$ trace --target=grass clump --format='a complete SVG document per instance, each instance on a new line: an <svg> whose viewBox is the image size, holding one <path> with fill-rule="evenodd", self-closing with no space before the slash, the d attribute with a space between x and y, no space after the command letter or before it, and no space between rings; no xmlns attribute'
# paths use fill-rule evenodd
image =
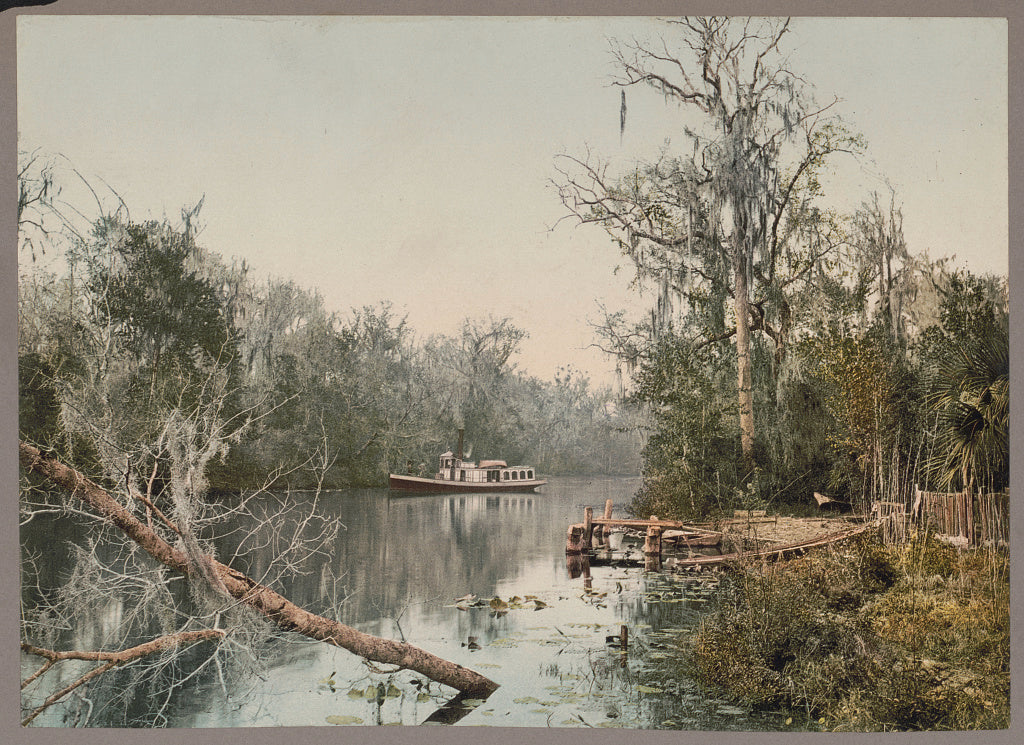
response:
<svg viewBox="0 0 1024 745"><path fill-rule="evenodd" d="M787 563L749 565L740 572L688 645L688 658L700 682L722 688L747 704L802 710L826 729L853 731L967 729L1002 729L1009 725L1009 585L1007 552L988 549L959 551L928 536L918 536L901 546L886 546L869 536Z"/></svg>

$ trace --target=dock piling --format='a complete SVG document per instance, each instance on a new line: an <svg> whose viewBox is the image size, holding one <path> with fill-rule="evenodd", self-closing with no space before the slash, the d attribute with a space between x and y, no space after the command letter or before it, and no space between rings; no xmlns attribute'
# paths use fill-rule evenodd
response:
<svg viewBox="0 0 1024 745"><path fill-rule="evenodd" d="M656 524L650 524L647 529L644 550L645 555L653 555L660 556L662 552L662 527ZM659 519L655 516L650 517L651 522L656 523Z"/></svg>
<svg viewBox="0 0 1024 745"><path fill-rule="evenodd" d="M593 541L593 507L587 506L584 511L584 527L583 544L585 550L591 550Z"/></svg>
<svg viewBox="0 0 1024 745"><path fill-rule="evenodd" d="M584 552L584 527L581 525L573 525L568 528L566 551L567 554L579 554Z"/></svg>

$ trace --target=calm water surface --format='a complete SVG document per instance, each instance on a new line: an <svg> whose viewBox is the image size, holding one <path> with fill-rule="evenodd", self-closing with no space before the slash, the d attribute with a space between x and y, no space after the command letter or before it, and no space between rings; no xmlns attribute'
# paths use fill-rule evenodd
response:
<svg viewBox="0 0 1024 745"><path fill-rule="evenodd" d="M319 508L340 518L345 525L331 553L306 565L301 575L283 577L274 587L297 603L375 635L401 639L484 674L502 686L485 701L465 700L446 706L454 692L413 673L367 664L347 651L292 637L272 642L257 674L228 676L210 666L179 689L164 708L170 726L193 727L352 725L447 723L461 726L598 727L771 730L785 728L786 713L753 713L702 693L673 663L674 640L694 628L719 579L708 574L676 578L633 567L593 566L587 576L570 577L564 549L567 525L581 521L585 505L600 513L607 498L614 501L618 517L638 485L637 479L558 478L534 494L397 496L385 489L334 491L319 496ZM455 600L471 594L484 600L535 597L547 606L536 610L534 601L499 615L489 608L459 608ZM273 548L231 563L257 578L270 567ZM626 654L605 642L625 625L631 633ZM218 549L222 560L234 552L229 538ZM332 607L325 597L345 598ZM56 713L46 724L61 725Z"/></svg>

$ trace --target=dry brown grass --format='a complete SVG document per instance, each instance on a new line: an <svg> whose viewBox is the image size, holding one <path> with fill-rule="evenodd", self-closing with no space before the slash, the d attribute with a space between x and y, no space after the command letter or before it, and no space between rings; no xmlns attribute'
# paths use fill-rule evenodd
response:
<svg viewBox="0 0 1024 745"><path fill-rule="evenodd" d="M782 565L750 565L739 574L716 610L704 621L689 648L690 660L702 683L723 688L746 703L801 709L827 730L866 731L1007 728L1009 721L1009 594L1007 553L984 548L962 552L924 535L899 546L884 546L871 536Z"/></svg>

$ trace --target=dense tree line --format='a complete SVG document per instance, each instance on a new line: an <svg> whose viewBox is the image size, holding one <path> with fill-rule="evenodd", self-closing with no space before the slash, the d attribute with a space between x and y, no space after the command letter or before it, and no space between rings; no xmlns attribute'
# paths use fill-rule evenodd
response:
<svg viewBox="0 0 1024 745"><path fill-rule="evenodd" d="M472 455L530 463L544 474L639 472L637 417L607 390L594 390L585 376L568 367L546 382L516 369L515 356L527 333L507 318L466 319L457 335L418 335L387 301L344 314L328 311L323 296L287 280L257 279L246 261L227 262L197 242L200 205L183 210L180 221L134 221L120 202L78 232L59 216L53 161L25 155L22 168L22 269L19 298L19 361L21 437L97 476L159 488L172 478L173 449L188 441L203 460L193 477L206 479L214 490L254 488L276 479L281 486L300 487L384 484L388 471L433 470L439 453L455 444L455 430L465 428Z"/></svg>
<svg viewBox="0 0 1024 745"><path fill-rule="evenodd" d="M19 168L19 417L21 465L19 516L26 535L53 534L56 540L39 554L33 541L22 544L22 659L41 657L43 665L23 683L24 724L61 702L64 722L165 725L171 695L184 680L216 667L217 675L260 676L282 648L273 641L299 635L341 646L367 658L416 671L453 689L489 692L496 685L484 677L401 642L371 637L337 623L345 567L321 561L339 546L340 519L318 505L322 489L353 485L384 485L388 471L434 470L440 452L455 445L456 429L464 427L471 456L532 463L541 474L639 472L639 415L568 367L546 382L516 369L515 356L527 333L507 318L466 319L456 334L418 335L387 302L342 313L329 312L324 297L284 279L258 279L245 261L228 262L198 242L200 204L183 210L179 220L136 220L116 194L96 197L95 219L63 201L60 160L26 152ZM322 590L304 606L293 605L274 588L317 564ZM63 660L100 663L67 686L49 670ZM106 618L111 607L121 610L100 632L80 619ZM232 547L218 558L218 540ZM243 575L245 566L260 568L254 577Z"/></svg>
<svg viewBox="0 0 1024 745"><path fill-rule="evenodd" d="M815 490L864 506L875 500L907 501L914 487L1004 489L1008 483L1008 301L1006 279L953 270L950 259L931 260L906 246L897 195L868 194L854 215L843 215L829 203L828 176L839 158L857 158L868 146L834 111L837 102L818 104L809 83L790 68L784 52L788 20L697 18L667 22L664 39L612 43L618 85L625 91L646 88L675 106L681 135L652 158L618 173L593 154L560 157L556 186L569 219L605 229L635 270L636 285L650 301L646 314L609 312L600 330L603 347L632 370L632 400L648 407L655 422L644 451L644 485L632 507L637 514L706 515L709 511L809 503Z"/></svg>

